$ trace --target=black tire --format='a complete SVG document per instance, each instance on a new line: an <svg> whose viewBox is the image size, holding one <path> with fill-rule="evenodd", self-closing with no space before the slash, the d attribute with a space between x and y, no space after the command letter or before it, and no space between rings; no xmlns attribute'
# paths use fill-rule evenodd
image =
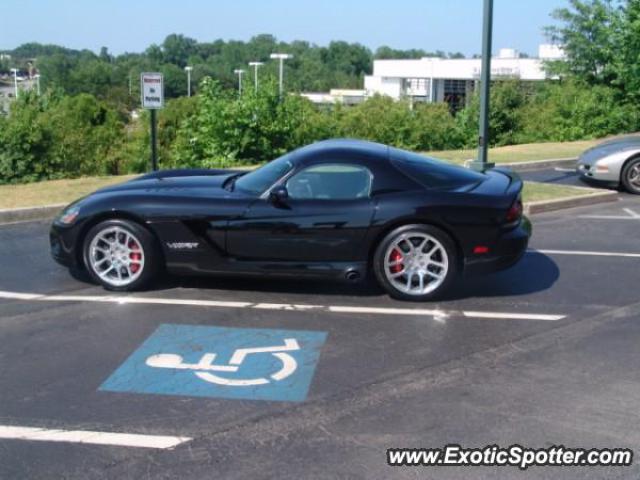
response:
<svg viewBox="0 0 640 480"><path fill-rule="evenodd" d="M398 227L386 235L376 248L373 259L373 268L378 284L392 297L400 300L413 301L430 301L440 297L447 292L458 276L459 260L456 246L450 236L439 228L430 225L420 224L413 224ZM385 272L385 259L388 250L395 241L404 236L414 234L427 235L438 241L446 253L448 266L442 282L430 292L422 294L414 293L407 293L397 288L387 276Z"/></svg>
<svg viewBox="0 0 640 480"><path fill-rule="evenodd" d="M142 289L149 286L161 270L163 262L161 252L155 238L147 229L136 223L128 220L113 219L101 222L92 227L85 237L83 244L83 260L85 268L91 279L108 290L117 291L133 291ZM93 240L99 233L116 228L132 235L139 245L144 261L131 278L131 282L121 285L115 285L99 275L92 264L90 251ZM108 260L106 266L110 265Z"/></svg>
<svg viewBox="0 0 640 480"><path fill-rule="evenodd" d="M640 195L640 158L635 158L628 162L624 167L621 176L621 182L627 192L634 194Z"/></svg>

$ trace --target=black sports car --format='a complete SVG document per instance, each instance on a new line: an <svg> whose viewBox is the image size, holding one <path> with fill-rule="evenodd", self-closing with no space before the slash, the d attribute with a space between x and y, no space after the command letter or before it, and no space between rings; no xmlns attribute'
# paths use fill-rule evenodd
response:
<svg viewBox="0 0 640 480"><path fill-rule="evenodd" d="M85 269L94 280L111 290L133 290L145 286L164 269L177 274L226 274L330 277L352 281L362 280L371 269L380 284L392 297L425 301L443 293L461 273L488 272L506 268L517 262L526 250L531 231L529 221L522 216L521 179L509 171L494 169L484 174L388 146L355 140L328 140L295 150L254 171L204 170L159 171L96 192L69 205L53 223L50 234L51 253L58 262L73 269Z"/></svg>

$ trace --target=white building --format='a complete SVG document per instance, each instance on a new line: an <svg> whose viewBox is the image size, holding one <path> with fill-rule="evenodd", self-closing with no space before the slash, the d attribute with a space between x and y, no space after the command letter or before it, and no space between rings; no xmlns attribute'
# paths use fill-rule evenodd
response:
<svg viewBox="0 0 640 480"><path fill-rule="evenodd" d="M367 93L365 90L342 89L331 89L330 93L301 93L300 95L308 99L315 104L323 104L327 105L334 104L354 105L362 102L366 99Z"/></svg>
<svg viewBox="0 0 640 480"><path fill-rule="evenodd" d="M463 106L479 82L481 70L481 59L447 59L430 57L420 59L400 60L374 60L373 74L365 77L363 99L376 94L386 95L395 99L408 98L413 101L434 102L448 102L454 108ZM527 81L540 81L547 78L542 64L547 60L556 60L564 58L563 49L556 45L540 45L537 58L522 58L517 50L505 48L500 50L498 56L492 59L492 80L512 78ZM332 93L326 94L315 94L311 97L307 95L314 103L334 103L342 101ZM351 94L348 104L358 103Z"/></svg>

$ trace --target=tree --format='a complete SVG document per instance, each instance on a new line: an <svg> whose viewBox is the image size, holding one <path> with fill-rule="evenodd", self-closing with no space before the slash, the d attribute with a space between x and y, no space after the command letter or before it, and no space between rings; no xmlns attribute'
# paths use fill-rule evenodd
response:
<svg viewBox="0 0 640 480"><path fill-rule="evenodd" d="M621 18L619 31L616 37L616 56L614 64L612 68L616 77L615 84L624 91L626 98L635 103L640 100L640 0L628 0L627 4L623 7L621 14Z"/></svg>
<svg viewBox="0 0 640 480"><path fill-rule="evenodd" d="M295 95L289 95L280 100L276 79L265 79L257 95L253 89L246 89L241 99L234 92L225 91L217 81L205 78L200 87L200 92L196 99L195 112L181 123L171 154L170 167L224 167L236 164L254 164L271 160L293 149L316 140L333 135L330 117L320 112L305 98Z"/></svg>
<svg viewBox="0 0 640 480"><path fill-rule="evenodd" d="M374 55L375 59L417 59L430 55L425 51L421 49L400 50L394 49L388 46L381 46L376 50Z"/></svg>
<svg viewBox="0 0 640 480"><path fill-rule="evenodd" d="M569 74L574 76L591 84L607 84L615 78L614 62L618 45L618 33L621 22L621 11L613 0L569 0L570 7L558 9L552 13L552 17L561 22L560 26L550 26L545 29L548 36L562 45L567 55L566 61L549 62L548 68L551 73L564 75Z"/></svg>
<svg viewBox="0 0 640 480"><path fill-rule="evenodd" d="M370 73L372 64L371 59L371 52L365 47L359 44L350 44L343 41L335 42L330 43L323 56L325 61L332 70L344 73L348 75L360 76L366 73Z"/></svg>
<svg viewBox="0 0 640 480"><path fill-rule="evenodd" d="M163 77L165 96L168 98L174 98L186 95L187 85L187 78L186 73L182 68L170 63L169 64L165 64L159 69L163 73Z"/></svg>
<svg viewBox="0 0 640 480"><path fill-rule="evenodd" d="M363 76L371 71L372 52L362 45L344 42L332 42L327 47L315 45L305 41L279 42L273 35L259 34L247 42L217 40L213 42L202 43L180 34L169 34L160 45L151 45L142 53L130 53L114 56L104 46L98 54L87 50L73 50L53 45L25 44L9 52L18 61L25 65L28 60L36 58L36 64L42 71L44 81L50 86L56 86L71 94L83 92L91 93L100 98L115 98L121 106L128 100L119 93L128 88L130 76L145 71L161 71L166 73L166 98L183 95L187 92L178 74L187 64L193 67L192 78L194 87L205 76L215 77L224 89L235 89L237 84L233 71L238 68L246 68L249 61L262 61L261 76L277 75L277 62L270 61L270 54L277 51L293 53L294 58L285 63L287 90L292 91L328 90L332 88L358 88L362 86ZM424 52L416 51L407 55L418 56Z"/></svg>
<svg viewBox="0 0 640 480"><path fill-rule="evenodd" d="M180 34L170 34L165 39L162 45L163 60L167 63L171 63L179 67L184 68L190 55L197 53L197 42L193 39Z"/></svg>
<svg viewBox="0 0 640 480"><path fill-rule="evenodd" d="M101 47L99 56L100 60L104 61L105 62L111 62L113 58L111 54L109 54L108 49L108 48L104 46L102 47Z"/></svg>

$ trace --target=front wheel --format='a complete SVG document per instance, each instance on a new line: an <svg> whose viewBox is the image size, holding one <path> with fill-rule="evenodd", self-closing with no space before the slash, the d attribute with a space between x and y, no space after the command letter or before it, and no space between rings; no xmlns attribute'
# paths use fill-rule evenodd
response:
<svg viewBox="0 0 640 480"><path fill-rule="evenodd" d="M93 227L86 236L83 247L84 262L89 275L108 290L123 291L137 290L149 284L159 269L159 257L155 239L150 232L136 223L124 220L109 220L100 223Z"/></svg>
<svg viewBox="0 0 640 480"><path fill-rule="evenodd" d="M423 301L435 299L448 289L457 276L457 262L455 245L449 236L438 228L428 225L407 225L398 228L388 234L378 246L374 255L374 272L379 283L392 297L403 300Z"/></svg>
<svg viewBox="0 0 640 480"><path fill-rule="evenodd" d="M632 160L624 167L621 178L622 183L627 191L633 194L640 194L640 158L635 158L637 159Z"/></svg>

